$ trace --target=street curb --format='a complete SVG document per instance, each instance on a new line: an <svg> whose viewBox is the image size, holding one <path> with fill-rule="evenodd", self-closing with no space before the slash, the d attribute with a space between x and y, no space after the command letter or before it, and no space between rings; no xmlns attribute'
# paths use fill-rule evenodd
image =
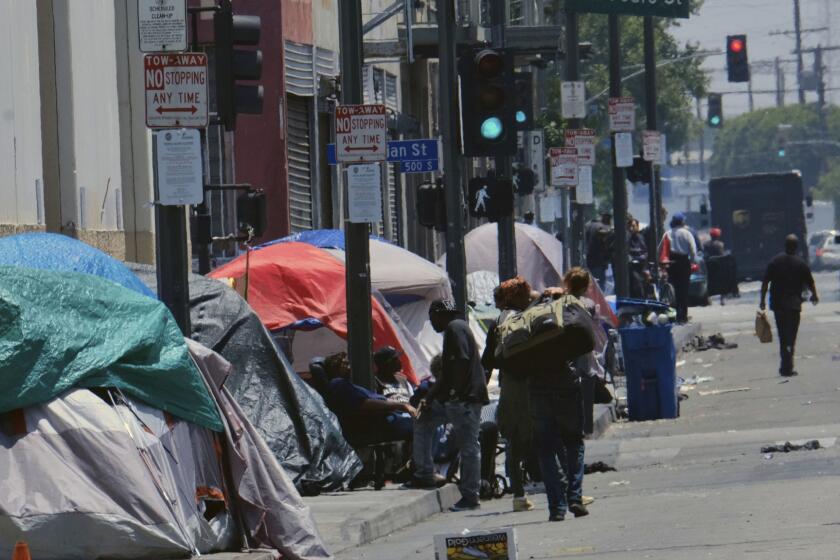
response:
<svg viewBox="0 0 840 560"><path fill-rule="evenodd" d="M349 519L342 524L340 531L345 543L344 547L340 549L336 548L333 552L340 552L346 549L366 544L400 529L422 521L436 514L446 511L460 499L460 492L455 484L447 484L441 488L427 492L410 501L386 508L368 519Z"/></svg>

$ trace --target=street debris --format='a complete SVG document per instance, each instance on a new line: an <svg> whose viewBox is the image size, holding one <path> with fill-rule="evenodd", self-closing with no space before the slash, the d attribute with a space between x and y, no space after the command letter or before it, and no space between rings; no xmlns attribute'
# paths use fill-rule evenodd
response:
<svg viewBox="0 0 840 560"><path fill-rule="evenodd" d="M609 483L609 486L623 486L628 485L631 483L629 481L625 480L621 480L619 481L613 481Z"/></svg>
<svg viewBox="0 0 840 560"><path fill-rule="evenodd" d="M750 391L752 389L749 387L736 387L738 388L723 389L719 389L707 391L698 391L699 396L708 396L725 394L729 393L738 392Z"/></svg>
<svg viewBox="0 0 840 560"><path fill-rule="evenodd" d="M778 382L778 384L781 384L788 383L791 381L788 379L784 379Z"/></svg>
<svg viewBox="0 0 840 560"><path fill-rule="evenodd" d="M710 382L714 380L714 377L708 376L701 376L695 375L686 379L682 379L680 384L687 386L692 386Z"/></svg>
<svg viewBox="0 0 840 560"><path fill-rule="evenodd" d="M707 337L697 336L689 340L683 347L683 352L689 352L694 351L698 352L705 351L712 349L724 350L725 349L733 349L738 348L738 343L728 343L721 333L716 333Z"/></svg>
<svg viewBox="0 0 840 560"><path fill-rule="evenodd" d="M764 458L768 460L773 458L775 456L771 453L769 453L764 455Z"/></svg>
<svg viewBox="0 0 840 560"><path fill-rule="evenodd" d="M584 474L603 473L610 472L614 472L617 470L615 468L601 461L598 461L591 464L585 465L584 470Z"/></svg>
<svg viewBox="0 0 840 560"><path fill-rule="evenodd" d="M775 452L786 453L793 451L808 450L816 450L821 448L820 442L817 440L810 440L803 444L793 444L787 440L784 444L776 444L762 447L760 452L766 454Z"/></svg>

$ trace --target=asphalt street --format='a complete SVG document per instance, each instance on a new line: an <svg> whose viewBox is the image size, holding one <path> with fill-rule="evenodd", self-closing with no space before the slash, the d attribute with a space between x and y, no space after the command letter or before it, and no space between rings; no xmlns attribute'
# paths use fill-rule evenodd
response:
<svg viewBox="0 0 840 560"><path fill-rule="evenodd" d="M537 506L533 512L511 513L511 498L485 502L480 511L441 514L362 547L344 551L338 558L390 560L433 558L433 535L479 529L515 527L520 559L579 558L642 559L700 559L764 558L828 559L840 556L840 448L836 445L840 430L840 336L840 305L837 301L838 273L819 274L818 287L827 299L817 307L805 305L797 352L798 378L779 378L777 344L760 344L752 333L757 301L749 293L723 307L693 308L689 314L703 323L705 335L720 331L738 349L684 353L677 374L684 378L707 378L685 391L690 398L682 402L680 419L614 424L600 440L587 443L587 463L601 459L619 470L585 477L585 494L596 497L590 516L548 524L544 494L531 495ZM796 442L819 439L822 449L784 453L761 453L762 446L789 441Z"/></svg>

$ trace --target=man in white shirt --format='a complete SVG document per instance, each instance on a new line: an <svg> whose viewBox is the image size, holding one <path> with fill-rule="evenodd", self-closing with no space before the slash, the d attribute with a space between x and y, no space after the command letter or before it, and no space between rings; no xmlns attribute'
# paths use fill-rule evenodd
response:
<svg viewBox="0 0 840 560"><path fill-rule="evenodd" d="M685 224L685 217L683 213L676 213L671 222L671 229L665 233L660 246L660 262L667 266L669 281L673 286L676 298L677 323L684 323L688 322L688 296L690 283L691 265L697 258L697 246L693 235Z"/></svg>

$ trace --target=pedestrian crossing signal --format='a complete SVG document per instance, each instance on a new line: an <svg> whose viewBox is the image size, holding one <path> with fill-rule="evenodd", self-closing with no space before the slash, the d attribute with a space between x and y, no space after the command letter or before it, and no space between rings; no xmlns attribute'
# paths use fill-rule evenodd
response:
<svg viewBox="0 0 840 560"><path fill-rule="evenodd" d="M502 217L513 213L513 186L511 180L502 178L490 177L478 177L470 180L468 189L469 199L469 212L471 216L478 218L485 218L492 222L498 221Z"/></svg>

